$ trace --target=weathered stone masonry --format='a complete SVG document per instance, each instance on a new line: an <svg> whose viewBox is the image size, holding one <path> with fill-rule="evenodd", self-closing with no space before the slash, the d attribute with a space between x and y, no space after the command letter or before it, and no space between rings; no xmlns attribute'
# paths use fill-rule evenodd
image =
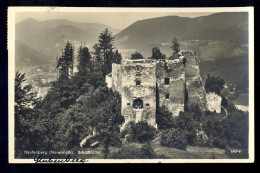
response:
<svg viewBox="0 0 260 173"><path fill-rule="evenodd" d="M200 75L198 61L193 51L181 51L179 59L171 60L156 60L146 59L132 60L128 59L123 61L122 64L112 64L112 73L106 76L106 80L109 87L121 94L122 98L121 112L125 119L125 125L130 121L145 121L157 128L156 119L156 107L164 105L173 113L173 116L179 116L180 111L184 111L184 104L198 104L201 110L203 111L207 109L206 93Z"/></svg>

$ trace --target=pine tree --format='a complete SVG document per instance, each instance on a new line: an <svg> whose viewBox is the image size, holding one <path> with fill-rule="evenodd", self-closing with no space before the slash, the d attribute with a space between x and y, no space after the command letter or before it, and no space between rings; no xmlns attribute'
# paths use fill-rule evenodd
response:
<svg viewBox="0 0 260 173"><path fill-rule="evenodd" d="M99 37L98 44L96 44L93 46L94 50L94 54L93 52L96 61L100 62L101 66L100 65L100 70L103 74L103 76L107 75L107 74L111 73L112 69L112 63L121 63L122 57L120 53L116 49L114 52L115 47L114 46L114 39L115 39L111 32L106 28L100 35Z"/></svg>
<svg viewBox="0 0 260 173"><path fill-rule="evenodd" d="M95 60L101 63L102 61L101 52L100 48L98 44L95 44L93 47L94 51L93 54L95 58Z"/></svg>
<svg viewBox="0 0 260 173"><path fill-rule="evenodd" d="M58 57L57 68L59 72L59 79L62 80L66 80L73 75L73 71L74 55L74 49L71 43L70 44L69 40L65 46L65 48L63 52L62 50L62 55L59 59Z"/></svg>
<svg viewBox="0 0 260 173"><path fill-rule="evenodd" d="M102 60L105 66L107 63L110 51L114 49L114 39L115 39L111 32L106 28L102 33L101 32L98 40L98 46L102 54L102 58L103 58Z"/></svg>
<svg viewBox="0 0 260 173"><path fill-rule="evenodd" d="M114 58L113 63L120 64L121 64L122 58L122 56L118 51L117 49L114 54Z"/></svg>
<svg viewBox="0 0 260 173"><path fill-rule="evenodd" d="M171 43L170 49L171 48L173 52L173 53L171 58L174 59L178 57L177 54L179 53L180 49L180 44L177 39L178 38L174 37Z"/></svg>
<svg viewBox="0 0 260 173"><path fill-rule="evenodd" d="M80 46L78 52L78 64L77 69L78 67L78 73L83 75L87 75L87 73L91 70L89 69L91 66L91 56L89 52L89 49L86 47Z"/></svg>
<svg viewBox="0 0 260 173"><path fill-rule="evenodd" d="M20 74L22 73L17 72L15 76L15 144L16 156L21 156L23 150L28 149L35 149L35 145L36 145L33 141L37 135L36 136L33 132L35 127L36 127L35 122L35 120L39 115L37 111L32 108L35 108L39 103L41 98L37 98L37 93L33 92L32 87L31 85L25 85L24 82L26 81L25 76L25 74Z"/></svg>

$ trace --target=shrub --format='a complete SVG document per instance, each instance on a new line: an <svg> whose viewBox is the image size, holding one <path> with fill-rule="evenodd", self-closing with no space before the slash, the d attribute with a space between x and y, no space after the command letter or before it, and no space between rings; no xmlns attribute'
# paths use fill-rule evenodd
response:
<svg viewBox="0 0 260 173"><path fill-rule="evenodd" d="M225 138L215 137L213 137L213 143L214 147L215 147L219 148L224 149L228 148L228 146L227 142Z"/></svg>
<svg viewBox="0 0 260 173"><path fill-rule="evenodd" d="M156 134L156 129L148 124L149 123L141 121L137 123L133 126L132 127L133 139L138 142L142 143L150 141L154 139Z"/></svg>
<svg viewBox="0 0 260 173"><path fill-rule="evenodd" d="M163 159L167 159L167 157L165 155L161 154L157 154L154 150L151 143L149 142L147 142L140 148L132 144L128 144L123 146L116 152L110 154L109 158L112 159L154 159L158 158Z"/></svg>
<svg viewBox="0 0 260 173"><path fill-rule="evenodd" d="M213 143L214 147L223 148L227 148L232 147L238 149L244 149L248 147L248 114L243 112L236 109L230 109L228 110L228 114L227 118L226 118L221 121L213 121L209 119L206 123L205 123L203 128L209 138L211 138Z"/></svg>
<svg viewBox="0 0 260 173"><path fill-rule="evenodd" d="M203 128L205 132L211 141L214 147L222 148L227 148L228 146L225 135L224 134L224 129L222 123L218 121L212 121L208 120L205 124Z"/></svg>
<svg viewBox="0 0 260 173"><path fill-rule="evenodd" d="M195 142L194 140L194 145L197 146L204 147L208 147L213 148L214 147L213 143L213 139L211 138L205 139L207 140L200 138L196 138Z"/></svg>
<svg viewBox="0 0 260 173"><path fill-rule="evenodd" d="M248 148L248 140L249 126L248 117L249 119L248 113L245 113L239 110L235 110L235 111L230 112L227 118L222 121L225 136L230 147L235 147L233 148L241 149Z"/></svg>
<svg viewBox="0 0 260 173"><path fill-rule="evenodd" d="M169 147L178 148L176 149L186 150L187 144L187 135L180 130L181 129L176 129L175 128L167 130L166 130L162 133L161 140L161 145Z"/></svg>
<svg viewBox="0 0 260 173"><path fill-rule="evenodd" d="M173 117L171 112L164 106L161 106L163 107L159 107L157 110L156 115L156 122L158 126L159 129L163 129L172 128L173 126Z"/></svg>
<svg viewBox="0 0 260 173"><path fill-rule="evenodd" d="M125 138L127 134L129 137L130 139L131 137L130 141L132 141L132 127L133 127L135 123L132 121L131 121L127 123L124 129L121 133L121 138Z"/></svg>
<svg viewBox="0 0 260 173"><path fill-rule="evenodd" d="M152 146L150 142L147 142L141 147L140 152L141 150L141 155L145 160L146 158L149 159L156 158L156 154L153 147Z"/></svg>
<svg viewBox="0 0 260 173"><path fill-rule="evenodd" d="M148 124L147 122L141 121L137 123L131 122L130 121L123 132L122 130L121 137L126 137L124 136L129 135L129 140L133 142L137 142L144 143L150 141L154 139L156 134L156 129Z"/></svg>
<svg viewBox="0 0 260 173"><path fill-rule="evenodd" d="M111 153L110 158L113 159L136 159L141 158L141 152L139 148L133 145L128 145L121 147L117 152L113 153Z"/></svg>
<svg viewBox="0 0 260 173"><path fill-rule="evenodd" d="M220 95L222 90L224 87L225 81L219 77L215 77L213 76L211 77L209 73L207 76L207 78L205 84L205 88L206 92L214 92L219 95Z"/></svg>
<svg viewBox="0 0 260 173"><path fill-rule="evenodd" d="M120 134L116 133L118 134L113 134L115 135L111 136L110 140L111 138L110 144L111 146L116 147L121 147L122 146L122 142L120 138Z"/></svg>
<svg viewBox="0 0 260 173"><path fill-rule="evenodd" d="M185 112L181 112L179 116L180 117L175 118L174 121L174 127L175 129L179 129L182 133L186 135L187 139L187 143L190 145L194 145L194 142L196 138L196 129L200 128L199 127L200 122L196 120L198 119L202 119L197 117L201 117L201 114L199 110L199 112L193 111L195 112L187 111ZM195 115L198 114L200 115ZM194 118L195 117L197 118Z"/></svg>

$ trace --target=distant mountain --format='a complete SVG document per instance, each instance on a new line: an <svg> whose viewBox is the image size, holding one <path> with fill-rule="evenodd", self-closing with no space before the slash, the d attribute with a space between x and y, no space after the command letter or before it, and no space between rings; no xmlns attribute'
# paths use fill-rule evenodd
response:
<svg viewBox="0 0 260 173"><path fill-rule="evenodd" d="M47 64L51 63L55 61L55 57L54 59L47 55L32 48L24 44L19 41L16 40L15 45L15 64L16 66L21 65L21 66L26 65L40 65Z"/></svg>
<svg viewBox="0 0 260 173"><path fill-rule="evenodd" d="M115 34L119 32L120 30L109 27L111 26L95 23L80 23L74 22L64 19L51 20L43 21L39 21L32 19L26 19L16 24L16 30L15 32L16 36L16 40L18 40L22 43L27 45L32 48L55 58L58 52L60 54L61 50L69 39L75 46L77 49L81 42L85 42L86 46L93 46L93 44L97 42L99 34L106 28L107 28Z"/></svg>
<svg viewBox="0 0 260 173"><path fill-rule="evenodd" d="M118 47L121 48L136 49L140 50L152 44L156 44L167 43L171 42L173 36L177 37L179 41L192 40L223 40L230 39L238 41L242 43L247 43L248 31L248 14L243 12L235 13L218 13L207 16L192 18L173 16L162 17L140 20L134 23L116 35L116 42Z"/></svg>
<svg viewBox="0 0 260 173"><path fill-rule="evenodd" d="M249 68L248 59L248 55L244 55L242 56L236 56L228 58L220 58L214 61L200 61L200 73L203 80L205 81L208 73L212 75L213 76L220 77L226 81L226 82L231 83L234 85L236 85L240 84L244 77L247 77L248 80Z"/></svg>

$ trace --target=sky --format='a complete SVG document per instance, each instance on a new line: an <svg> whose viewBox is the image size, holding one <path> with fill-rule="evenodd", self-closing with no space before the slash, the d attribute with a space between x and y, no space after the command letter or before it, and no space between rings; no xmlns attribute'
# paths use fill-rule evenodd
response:
<svg viewBox="0 0 260 173"><path fill-rule="evenodd" d="M26 19L31 18L41 21L45 20L58 19L65 19L76 22L87 23L97 23L109 25L114 28L119 29L124 29L136 21L151 18L153 18L165 16L171 16L190 17L192 18L202 16L206 16L214 13L210 12L189 12L191 13L184 12L180 12L176 13L172 12L165 12L167 13L161 12L152 13L150 12L129 12L125 13L121 12L104 12L100 13L94 12L17 12L15 16L15 22L17 23L21 21Z"/></svg>

